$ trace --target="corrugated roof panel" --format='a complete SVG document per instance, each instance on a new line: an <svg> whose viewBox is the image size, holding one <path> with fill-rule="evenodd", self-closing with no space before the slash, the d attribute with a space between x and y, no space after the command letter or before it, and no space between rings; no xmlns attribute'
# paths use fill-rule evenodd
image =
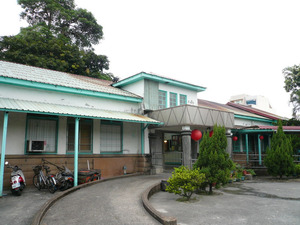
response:
<svg viewBox="0 0 300 225"><path fill-rule="evenodd" d="M86 90L113 94L131 97L138 98L142 98L130 92L117 88L111 86L112 82L100 79L94 78L62 72L46 69L30 66L14 63L4 61L0 61L0 76L36 82L73 88Z"/></svg>
<svg viewBox="0 0 300 225"><path fill-rule="evenodd" d="M0 98L0 110L3 111L26 112L33 113L50 114L54 115L71 116L93 118L106 119L113 120L133 122L155 124L160 124L160 122L145 116L137 114L122 112L104 110L92 108L72 106L55 104L39 102L30 101L13 99L4 98Z"/></svg>

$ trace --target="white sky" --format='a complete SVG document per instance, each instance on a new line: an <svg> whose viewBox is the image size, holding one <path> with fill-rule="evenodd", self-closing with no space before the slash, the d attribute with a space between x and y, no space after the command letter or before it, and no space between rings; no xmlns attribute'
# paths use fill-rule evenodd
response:
<svg viewBox="0 0 300 225"><path fill-rule="evenodd" d="M300 64L300 19L299 14L300 0L175 0L75 0L76 5L93 13L99 24L103 26L104 38L98 45L94 47L97 54L107 55L110 61L110 72L122 79L143 71L153 73L194 84L207 87L206 91L198 94L199 98L226 104L232 95L246 94L251 95L262 95L267 97L278 115L291 117L291 106L289 106L289 94L284 91L284 79L282 71L285 67ZM21 26L28 26L20 21L19 14L22 10L14 0L2 0L0 11L0 35L17 35Z"/></svg>

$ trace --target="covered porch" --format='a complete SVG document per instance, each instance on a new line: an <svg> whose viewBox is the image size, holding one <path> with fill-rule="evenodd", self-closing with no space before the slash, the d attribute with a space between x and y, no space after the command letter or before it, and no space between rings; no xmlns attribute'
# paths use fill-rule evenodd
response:
<svg viewBox="0 0 300 225"><path fill-rule="evenodd" d="M266 152L271 143L271 138L273 134L277 131L278 126L252 126L250 127L237 129L233 129L232 132L236 140L232 142L232 159L237 163L244 167L256 169L260 169L266 168L264 164L264 157L266 156ZM287 134L300 134L300 126L283 126L283 131ZM300 163L300 150L294 149L294 159L295 163Z"/></svg>
<svg viewBox="0 0 300 225"><path fill-rule="evenodd" d="M149 125L149 133L150 151L154 173L157 172L161 172L165 169L180 165L191 167L193 163L197 158L199 147L199 141L193 141L191 138L191 134L192 130L197 129L204 133L212 130L215 124L226 127L228 143L227 152L231 154L232 145L231 147L232 140L231 130L234 126L234 114L231 112L209 108L190 105L182 105L180 106L149 112L148 116L153 119L164 123L162 125L154 127L156 126Z"/></svg>

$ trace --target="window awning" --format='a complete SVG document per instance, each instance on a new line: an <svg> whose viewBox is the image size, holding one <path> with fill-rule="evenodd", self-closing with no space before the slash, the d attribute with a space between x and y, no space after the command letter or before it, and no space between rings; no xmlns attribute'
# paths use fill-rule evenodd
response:
<svg viewBox="0 0 300 225"><path fill-rule="evenodd" d="M65 116L74 117L85 118L100 119L120 121L139 123L152 124L163 124L158 121L142 115L131 113L112 111L104 110L93 108L64 105L49 103L31 101L5 98L0 98L0 111L16 112L27 113L31 113L49 115Z"/></svg>

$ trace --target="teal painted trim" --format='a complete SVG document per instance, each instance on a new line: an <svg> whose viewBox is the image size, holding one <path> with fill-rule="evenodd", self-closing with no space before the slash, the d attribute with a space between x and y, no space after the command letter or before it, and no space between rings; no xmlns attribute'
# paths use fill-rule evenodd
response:
<svg viewBox="0 0 300 225"><path fill-rule="evenodd" d="M80 118L76 118L75 121L75 129L74 152L74 186L75 188L78 184L78 151L79 135L79 122Z"/></svg>
<svg viewBox="0 0 300 225"><path fill-rule="evenodd" d="M182 163L178 162L166 162L163 164L168 165L182 165Z"/></svg>
<svg viewBox="0 0 300 225"><path fill-rule="evenodd" d="M5 112L4 115L3 128L2 137L1 154L1 159L0 176L0 197L4 196L3 195L3 189L4 171L5 159L6 141L7 137L8 119L8 112Z"/></svg>
<svg viewBox="0 0 300 225"><path fill-rule="evenodd" d="M178 106L178 94L173 92L170 92L169 95L169 103L170 107L173 107ZM171 95L174 94L176 96L175 105L176 106L171 106Z"/></svg>
<svg viewBox="0 0 300 225"><path fill-rule="evenodd" d="M140 73L128 78L114 84L112 86L116 87L120 87L128 85L134 83L143 79L147 79L159 82L160 83L167 83L167 84L195 91L200 92L204 91L207 89L204 87L186 83L185 82L177 81L172 79L161 77L156 75L150 74L143 72L142 72Z"/></svg>
<svg viewBox="0 0 300 225"><path fill-rule="evenodd" d="M58 149L58 134L59 128L58 126L59 122L59 118L56 116L51 115L47 117L42 116L47 114L39 115L34 115L28 114L26 119L25 136L24 153L24 155L39 155L43 154L44 155L57 154ZM28 124L28 120L31 119L48 120L55 120L56 122L56 131L55 138L56 136L55 151L53 152L27 152L27 138Z"/></svg>
<svg viewBox="0 0 300 225"><path fill-rule="evenodd" d="M246 144L245 142L246 146L246 158L248 164L249 161L249 147L248 138L248 134L245 134L245 140Z"/></svg>
<svg viewBox="0 0 300 225"><path fill-rule="evenodd" d="M258 145L259 159L259 165L262 165L262 161L261 148L261 140L259 138L260 134L259 133L257 137L258 141Z"/></svg>
<svg viewBox="0 0 300 225"><path fill-rule="evenodd" d="M248 129L242 130L235 129L231 130L237 133L241 133L243 134L243 133L247 134L254 133L273 133L277 131L267 129L263 130L264 129L254 130L246 130Z"/></svg>
<svg viewBox="0 0 300 225"><path fill-rule="evenodd" d="M144 100L142 98L119 95L110 93L100 92L94 91L75 88L55 85L42 83L31 81L22 80L18 79L3 77L0 76L0 83L13 85L32 88L45 90L52 91L67 93L72 94L77 94L86 96L99 97L109 99L124 101L139 103L140 103Z"/></svg>
<svg viewBox="0 0 300 225"><path fill-rule="evenodd" d="M260 118L248 116L240 115L235 114L234 117L236 118L249 120L258 121L270 123L271 126L272 124L275 120Z"/></svg>
<svg viewBox="0 0 300 225"><path fill-rule="evenodd" d="M0 111L15 112L26 113L30 113L44 115L60 116L73 117L83 118L92 119L108 120L124 122L140 123L147 124L151 124L162 125L165 123L161 122L149 122L145 121L131 120L119 119L115 119L100 117L82 116L77 115L73 114L64 114L54 113L44 112L20 110L6 109L0 109Z"/></svg>

